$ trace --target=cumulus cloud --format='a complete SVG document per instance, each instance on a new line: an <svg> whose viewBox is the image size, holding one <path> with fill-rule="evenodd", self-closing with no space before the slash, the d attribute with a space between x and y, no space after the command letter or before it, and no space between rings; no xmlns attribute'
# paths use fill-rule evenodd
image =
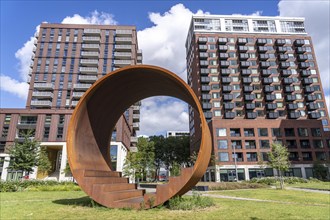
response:
<svg viewBox="0 0 330 220"><path fill-rule="evenodd" d="M20 82L16 80L4 75L0 75L0 86L2 91L10 92L11 93L17 96L22 99L26 99L27 97L29 85L25 82Z"/></svg>
<svg viewBox="0 0 330 220"><path fill-rule="evenodd" d="M90 24L109 25L116 25L118 21L114 20L114 16L111 14L103 12L99 12L96 10L89 14L89 16L83 17L79 14L75 14L72 16L68 16L63 19L61 23L66 24Z"/></svg>
<svg viewBox="0 0 330 220"><path fill-rule="evenodd" d="M330 95L326 95L325 98L328 112L329 116L330 114Z"/></svg>
<svg viewBox="0 0 330 220"><path fill-rule="evenodd" d="M328 95L330 92L330 67L329 63L330 57L330 47L329 43L330 34L329 36L330 28L330 1L317 1L317 3L313 1L299 0L301 1L291 1L283 0L278 3L279 16L301 17L305 17L305 28L308 33L312 38L317 60L318 65L321 76L322 84L325 91Z"/></svg>
<svg viewBox="0 0 330 220"><path fill-rule="evenodd" d="M141 108L141 130L138 134L147 135L154 135L163 134L167 131L171 130L188 131L189 127L188 120L189 122L189 116L187 110L187 104L177 99L165 97L152 97L144 100Z"/></svg>
<svg viewBox="0 0 330 220"><path fill-rule="evenodd" d="M186 80L186 58L185 41L187 36L191 18L194 13L192 12L182 4L177 4L170 8L171 9L163 14L153 12L149 13L149 19L154 24L153 26L137 32L139 47L143 52L143 63L146 64L157 65L166 68L180 76L182 79ZM209 14L199 10L195 14L203 15L204 14Z"/></svg>

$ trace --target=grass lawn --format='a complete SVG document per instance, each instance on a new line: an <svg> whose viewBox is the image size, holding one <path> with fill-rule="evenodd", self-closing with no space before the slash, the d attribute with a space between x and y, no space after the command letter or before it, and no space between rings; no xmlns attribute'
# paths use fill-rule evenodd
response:
<svg viewBox="0 0 330 220"><path fill-rule="evenodd" d="M298 204L290 204L270 203L250 201L240 201L228 199L214 199L217 205L203 210L187 211L175 211L164 208L158 208L140 211L134 210L109 209L101 207L94 208L90 206L90 199L81 191L36 192L27 192L1 193L1 202L0 219L124 219L136 219L140 220L149 219L210 219L255 219L253 220L263 219L330 219L329 209L330 201L326 199L329 195L311 193L300 195L302 192L290 191L286 191L259 189L254 190L240 190L220 192L221 194L226 195L256 198L258 195L266 199L285 201L293 201Z"/></svg>
<svg viewBox="0 0 330 220"><path fill-rule="evenodd" d="M291 184L287 184L284 186L290 187L301 188L314 189L318 189L330 191L330 182L309 182L307 183L301 183Z"/></svg>
<svg viewBox="0 0 330 220"><path fill-rule="evenodd" d="M230 196L246 198L260 199L265 200L269 200L285 202L296 203L302 206L307 205L323 205L328 206L329 210L330 210L330 198L329 194L324 194L308 192L300 191L289 190L271 189L260 189L256 190L252 189L253 190L243 190L223 191L219 191L211 193L216 194ZM329 213L330 216L330 211Z"/></svg>

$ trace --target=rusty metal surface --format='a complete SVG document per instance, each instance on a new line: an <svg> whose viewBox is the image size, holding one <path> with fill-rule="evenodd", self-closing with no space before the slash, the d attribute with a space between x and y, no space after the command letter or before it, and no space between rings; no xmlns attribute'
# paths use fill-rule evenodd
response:
<svg viewBox="0 0 330 220"><path fill-rule="evenodd" d="M148 208L162 204L174 196L178 195L182 195L191 189L200 179L204 174L206 170L210 159L211 151L211 135L201 107L198 99L190 87L181 79L173 73L165 69L159 67L146 65L138 65L122 68L110 73L95 83L83 96L74 111L69 126L67 138L68 157L70 166L74 177L82 189L93 199L97 202L105 206L115 208L131 207L132 208ZM169 183L157 186L156 194L147 194L142 190L137 190L135 184L129 184L128 179L121 176L120 172L111 171L110 148L110 140L112 131L115 127L117 121L125 110L138 101L153 96L171 96L185 101L198 111L200 115L202 132L200 149L194 167L188 168L183 168L179 177L170 177Z"/></svg>

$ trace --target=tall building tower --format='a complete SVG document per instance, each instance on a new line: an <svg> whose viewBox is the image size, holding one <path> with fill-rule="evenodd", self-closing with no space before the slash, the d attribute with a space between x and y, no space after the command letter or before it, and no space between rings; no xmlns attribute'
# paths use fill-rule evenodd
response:
<svg viewBox="0 0 330 220"><path fill-rule="evenodd" d="M53 165L50 176L61 180L65 178L62 171L66 165L66 133L73 110L84 93L95 81L112 71L125 66L142 64L142 53L138 48L136 30L135 26L87 25L61 24L53 24L43 23L35 37L35 43L29 75L29 88L26 109L1 109L0 116L0 170L2 179L14 179L23 174L18 171L8 171L5 167L9 165L4 158L8 156L8 149L15 141L22 141L25 133L32 131L35 138L41 141L41 145L47 146L48 153ZM122 169L124 159L128 150L134 150L137 142L136 132L139 128L139 121L140 101L128 109L118 121L111 138L111 155L113 164L118 170ZM33 177L44 178L36 170Z"/></svg>
<svg viewBox="0 0 330 220"><path fill-rule="evenodd" d="M237 170L239 180L250 179L254 177L271 176L276 175L276 171L269 168L263 169L258 164L259 160L268 161L267 154L272 143L279 142L286 146L290 153L289 158L292 163L290 170L284 175L308 178L313 176L313 162L327 160L330 156L330 145L329 118L323 92L318 68L311 38L305 31L304 18L266 17L207 15L205 16L193 16L186 42L188 82L199 98L201 103L213 137L213 151L216 160L215 165L210 166L203 180L208 181L230 181L235 179ZM196 111L190 108L190 132L193 151L199 144L200 122Z"/></svg>

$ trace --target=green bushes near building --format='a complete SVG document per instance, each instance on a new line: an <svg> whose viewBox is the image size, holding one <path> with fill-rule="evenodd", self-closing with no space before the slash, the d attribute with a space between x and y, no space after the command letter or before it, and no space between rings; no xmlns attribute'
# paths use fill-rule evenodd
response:
<svg viewBox="0 0 330 220"><path fill-rule="evenodd" d="M81 190L79 186L76 183L70 182L46 181L40 180L27 180L23 181L0 181L0 192L9 192L30 191L79 191Z"/></svg>

